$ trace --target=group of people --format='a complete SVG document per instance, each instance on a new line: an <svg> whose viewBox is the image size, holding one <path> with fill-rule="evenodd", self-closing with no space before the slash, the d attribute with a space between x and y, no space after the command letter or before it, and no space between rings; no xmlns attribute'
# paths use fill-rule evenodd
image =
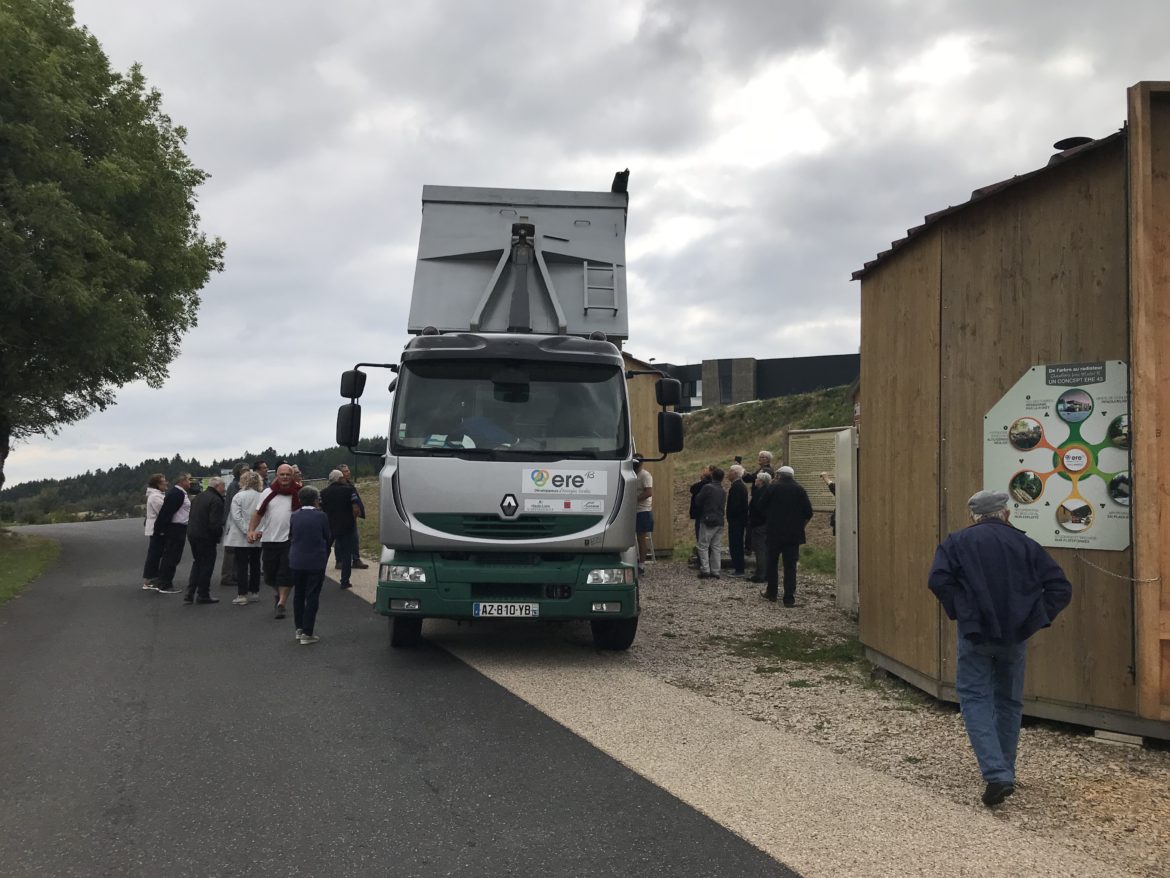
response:
<svg viewBox="0 0 1170 878"><path fill-rule="evenodd" d="M814 514L807 492L796 479L794 469L787 465L774 468L772 452L759 451L756 471L748 473L739 459L726 471L717 466L704 466L698 481L691 486L690 517L694 520L698 574L699 579L720 579L722 575L722 540L725 529L732 568L729 576L747 577L746 556L749 551L755 555L755 568L750 581L767 584L760 596L775 603L780 598L780 572L782 560L783 580L782 602L785 607L795 607L796 571L801 545L806 544L806 526Z"/></svg>
<svg viewBox="0 0 1170 878"><path fill-rule="evenodd" d="M967 503L972 524L948 536L938 547L927 582L949 618L957 623L957 660L955 684L965 728L986 786L981 799L987 807L995 807L1015 792L1015 767L1022 716L1027 640L1038 631L1050 625L1071 600L1072 587L1063 570L1037 542L1010 525L1009 494L979 490ZM768 583L761 596L776 601L779 564L783 562L783 604L795 606L796 567L812 507L791 466L772 467L772 454L761 450L756 471L749 474L738 460L726 473L717 466L704 467L699 481L691 486L691 516L695 521L699 579L720 578L721 557L720 542L726 526L733 577L746 576L745 549L751 547L757 560L752 581ZM837 487L828 472L819 475L835 496Z"/></svg>
<svg viewBox="0 0 1170 878"><path fill-rule="evenodd" d="M357 520L366 514L348 466L341 464L329 473L328 486L322 490L304 485L297 466L281 461L270 482L267 463L262 460L234 465L230 485L219 477L211 477L205 490L195 492L190 474L181 472L170 486L162 473L151 475L146 494L145 535L149 538L141 589L168 595L184 592L184 604L218 604L210 589L219 543L224 546L221 585L238 589L233 604L242 607L259 601L261 578L274 592L274 618L284 619L292 596L296 640L303 645L316 643L315 623L329 555L333 552L342 590L351 587L351 569L368 567L360 558ZM174 580L186 543L191 547L192 566L185 590L177 589Z"/></svg>

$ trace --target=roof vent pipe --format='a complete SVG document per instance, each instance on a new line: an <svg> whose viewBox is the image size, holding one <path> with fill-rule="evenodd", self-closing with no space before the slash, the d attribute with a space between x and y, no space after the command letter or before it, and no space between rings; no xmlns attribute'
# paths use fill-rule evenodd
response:
<svg viewBox="0 0 1170 878"><path fill-rule="evenodd" d="M1066 151L1093 142L1094 138L1082 136L1074 136L1059 140L1053 144L1053 148L1059 151Z"/></svg>

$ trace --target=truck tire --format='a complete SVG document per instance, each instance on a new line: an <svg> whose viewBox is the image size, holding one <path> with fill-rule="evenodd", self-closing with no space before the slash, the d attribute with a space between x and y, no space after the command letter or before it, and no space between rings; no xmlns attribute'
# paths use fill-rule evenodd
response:
<svg viewBox="0 0 1170 878"><path fill-rule="evenodd" d="M420 639L423 619L417 617L391 616L389 620L390 636L390 643L392 648L413 648L417 646Z"/></svg>
<svg viewBox="0 0 1170 878"><path fill-rule="evenodd" d="M599 619L591 620L592 635L595 647L599 649L620 651L628 649L635 639L638 623L638 617L627 619Z"/></svg>

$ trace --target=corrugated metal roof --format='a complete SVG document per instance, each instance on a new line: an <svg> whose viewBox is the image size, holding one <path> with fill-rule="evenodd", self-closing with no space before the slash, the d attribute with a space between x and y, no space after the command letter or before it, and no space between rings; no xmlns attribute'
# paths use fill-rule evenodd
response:
<svg viewBox="0 0 1170 878"><path fill-rule="evenodd" d="M885 259L907 243L914 237L948 216L960 211L973 204L1000 193L1018 184L1036 177L1048 171L1053 167L1095 151L1124 137L1126 131L1122 129L1112 135L1054 154L1045 166L1034 171L982 187L973 191L968 201L927 215L922 224L907 230L906 236L892 242L890 248L877 254L873 260L867 262L851 276L853 280L859 280Z"/></svg>

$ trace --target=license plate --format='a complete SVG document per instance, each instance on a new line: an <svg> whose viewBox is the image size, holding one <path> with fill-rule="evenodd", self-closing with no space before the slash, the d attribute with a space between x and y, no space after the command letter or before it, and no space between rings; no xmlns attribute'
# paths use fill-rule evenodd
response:
<svg viewBox="0 0 1170 878"><path fill-rule="evenodd" d="M485 603L475 602L473 606L473 617L482 617L525 618L534 618L539 617L539 603L516 603L512 602L496 603Z"/></svg>

